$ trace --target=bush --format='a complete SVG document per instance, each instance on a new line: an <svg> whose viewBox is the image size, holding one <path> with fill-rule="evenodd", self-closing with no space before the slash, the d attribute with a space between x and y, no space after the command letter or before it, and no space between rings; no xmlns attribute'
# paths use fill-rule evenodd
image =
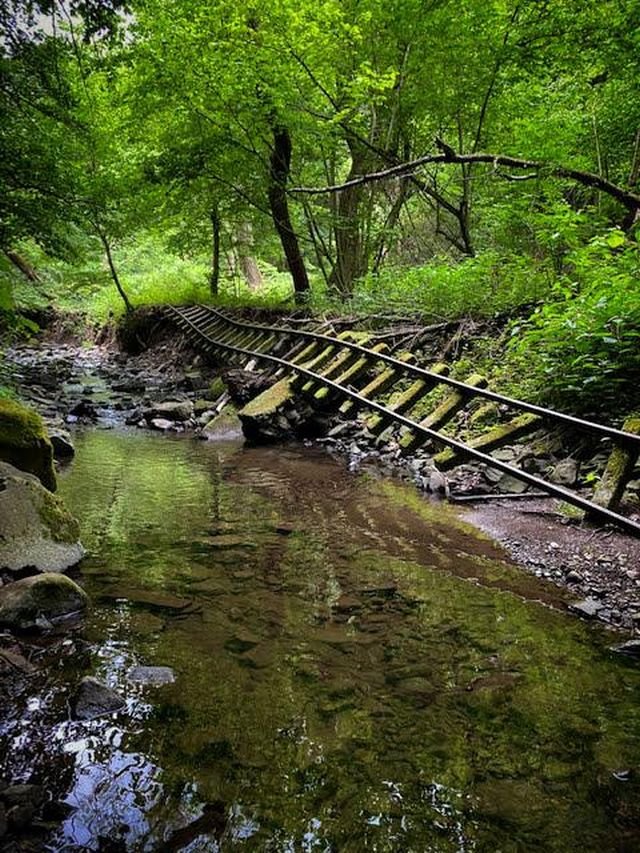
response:
<svg viewBox="0 0 640 853"><path fill-rule="evenodd" d="M347 306L356 313L390 310L427 315L436 319L453 319L467 315L487 317L515 309L523 305L537 302L548 294L553 284L553 275L548 265L533 258L512 253L504 254L487 250L476 257L457 262L441 259L427 265L405 269L386 269L375 275L369 275L357 283L354 293Z"/></svg>
<svg viewBox="0 0 640 853"><path fill-rule="evenodd" d="M538 308L526 322L514 324L507 355L506 370L520 373L520 387L527 387L529 394L572 410L624 412L640 402L638 383L640 376L640 254L637 244L629 243L622 232L612 231L604 236L593 239L587 246L573 250L567 258L567 272L557 280L550 300Z"/></svg>

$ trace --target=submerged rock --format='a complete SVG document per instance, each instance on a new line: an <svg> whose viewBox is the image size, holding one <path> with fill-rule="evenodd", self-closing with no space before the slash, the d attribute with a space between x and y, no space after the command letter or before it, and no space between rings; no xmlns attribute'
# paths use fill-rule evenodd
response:
<svg viewBox="0 0 640 853"><path fill-rule="evenodd" d="M125 700L114 690L94 677L89 676L82 678L72 702L72 715L75 720L91 720L118 711L126 705Z"/></svg>
<svg viewBox="0 0 640 853"><path fill-rule="evenodd" d="M14 629L27 630L39 626L42 620L53 621L85 609L88 603L88 597L81 587L65 575L54 573L45 573L17 581L0 588L0 624Z"/></svg>
<svg viewBox="0 0 640 853"><path fill-rule="evenodd" d="M37 477L44 487L52 491L56 491L56 481L53 463L53 449L41 417L35 412L12 400L0 400L0 460Z"/></svg>
<svg viewBox="0 0 640 853"><path fill-rule="evenodd" d="M18 470L9 464L0 462L0 567L15 571L31 567L43 572L60 572L78 563L84 554L84 549L79 540L79 526L77 521L66 509L62 501L44 488L36 477Z"/></svg>
<svg viewBox="0 0 640 853"><path fill-rule="evenodd" d="M135 666L128 672L128 679L134 683L149 685L160 685L169 684L175 682L175 676L173 670L167 666Z"/></svg>

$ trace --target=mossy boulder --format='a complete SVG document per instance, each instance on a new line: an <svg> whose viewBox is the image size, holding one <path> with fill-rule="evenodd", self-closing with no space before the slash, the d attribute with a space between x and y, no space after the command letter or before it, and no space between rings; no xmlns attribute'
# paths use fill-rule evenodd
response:
<svg viewBox="0 0 640 853"><path fill-rule="evenodd" d="M39 626L43 619L51 622L85 609L88 603L88 597L82 588L68 577L55 573L45 573L20 580L0 588L0 625L19 630L28 630Z"/></svg>
<svg viewBox="0 0 640 853"><path fill-rule="evenodd" d="M56 479L53 464L53 447L48 437L44 423L37 413L12 400L0 400L0 460L8 463L21 470L35 475L46 488L53 492L56 488Z"/></svg>
<svg viewBox="0 0 640 853"><path fill-rule="evenodd" d="M235 407L228 405L223 411L213 417L202 429L202 436L209 440L223 440L236 438L242 435L242 426L238 417Z"/></svg>
<svg viewBox="0 0 640 853"><path fill-rule="evenodd" d="M193 409L194 407L194 415L199 416L209 411L215 410L217 400L203 399L198 399L194 401Z"/></svg>
<svg viewBox="0 0 640 853"><path fill-rule="evenodd" d="M208 390L208 394L211 399L216 400L227 390L226 384L221 376L216 376L211 382Z"/></svg>
<svg viewBox="0 0 640 853"><path fill-rule="evenodd" d="M77 521L66 509L60 499L44 488L36 477L21 471L6 463L0 461L0 567L14 571L31 568L44 572L61 572L77 563L85 553L79 539L79 526Z"/></svg>
<svg viewBox="0 0 640 853"><path fill-rule="evenodd" d="M193 403L189 400L172 400L158 403L157 403L143 411L143 417L148 421L159 418L174 422L182 422L190 419L194 413Z"/></svg>

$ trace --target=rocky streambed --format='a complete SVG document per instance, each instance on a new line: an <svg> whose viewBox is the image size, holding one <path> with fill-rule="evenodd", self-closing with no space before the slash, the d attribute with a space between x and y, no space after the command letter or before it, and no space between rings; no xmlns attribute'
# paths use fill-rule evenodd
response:
<svg viewBox="0 0 640 853"><path fill-rule="evenodd" d="M434 465L433 450L428 447L406 455L399 447L400 433L387 430L382 437L369 432L366 412L352 419L339 415L317 415L295 397L275 404L267 414L245 416L247 404L273 382L259 373L221 369L172 339L163 339L136 356L109 348L57 345L15 348L7 353L7 362L23 397L43 413L62 465L69 459L69 431L92 425L104 430L125 425L167 433L183 433L214 439L237 436L242 428L258 441L304 440L310 434L333 455L347 458L351 469L375 469L410 482L428 494L464 501L470 497L491 497L491 501L460 506L473 522L502 542L522 568L569 590L573 597L572 606L577 614L635 633L640 626L640 542L613 529L601 529L582 524L571 508L556 501L527 494L526 485L483 464L462 464L444 476ZM551 436L540 431L494 452L505 462L517 462L531 472L545 474L561 485L571 486L592 481L605 468L607 452L578 447L561 435ZM640 479L630 482L627 493L631 514L640 499ZM242 424L235 414L240 409Z"/></svg>
<svg viewBox="0 0 640 853"><path fill-rule="evenodd" d="M278 849L304 844L326 849L492 849L521 837L533 849L600 849L613 838L622 850L640 840L637 800L638 643L632 638L640 620L636 543L610 531L577 527L574 520L535 498L463 512L416 494L415 486L436 495L453 484L439 479L426 452L401 459L393 444L379 446L362 419L320 423L324 448L294 444L254 448L244 443L233 403L252 418L249 402L270 383L257 373L225 372L225 381L196 354L162 344L139 357L107 349L51 345L10 351L10 370L22 396L44 415L53 439L61 502L39 514L41 569L52 569L42 542L67 525L62 547L87 549L81 566L65 575L6 565L0 596L0 670L2 674L0 832L11 850L97 850ZM309 413L292 404L269 423L278 438L303 434ZM34 475L4 470L3 477L51 497ZM458 491L492 477L480 468L458 471ZM547 449L551 463L569 475L563 447ZM603 634L585 619L631 630L627 635ZM68 552L58 570L77 562L83 551ZM478 532L480 527L505 543L504 549ZM528 448L522 444L505 449L514 457Z"/></svg>
<svg viewBox="0 0 640 853"><path fill-rule="evenodd" d="M521 571L505 551L441 502L433 503L372 467L351 471L344 457L333 459L318 447L250 447L239 438L204 442L152 430L87 428L75 432L76 456L59 475L59 495L79 522L86 555L74 575L91 601L75 620L20 634L18 650L3 646L17 663L0 724L0 751L6 784L0 791L0 812L10 816L11 849L155 851L305 849L382 851L531 849L634 849L640 839L638 712L640 671L632 659L609 650L618 638L567 613L563 590Z"/></svg>

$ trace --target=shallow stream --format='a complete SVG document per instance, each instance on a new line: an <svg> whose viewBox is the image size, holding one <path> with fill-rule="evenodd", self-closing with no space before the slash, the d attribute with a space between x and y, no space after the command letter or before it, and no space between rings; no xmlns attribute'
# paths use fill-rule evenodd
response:
<svg viewBox="0 0 640 853"><path fill-rule="evenodd" d="M244 447L240 442L203 442L135 433L89 430L77 440L77 456L61 483L61 494L80 520L88 553L79 573L94 604L82 630L69 638L58 668L29 680L0 736L0 751L8 753L8 775L40 780L72 808L52 837L49 850L224 851L632 851L640 849L640 669L609 651L611 636L564 613L560 593L513 567L504 553L442 505L432 504L408 487L364 473L354 474L318 450ZM66 702L80 676L94 674L119 690L127 701L126 713L86 723L69 722ZM131 677L133 666L170 667L176 681L154 685Z"/></svg>

